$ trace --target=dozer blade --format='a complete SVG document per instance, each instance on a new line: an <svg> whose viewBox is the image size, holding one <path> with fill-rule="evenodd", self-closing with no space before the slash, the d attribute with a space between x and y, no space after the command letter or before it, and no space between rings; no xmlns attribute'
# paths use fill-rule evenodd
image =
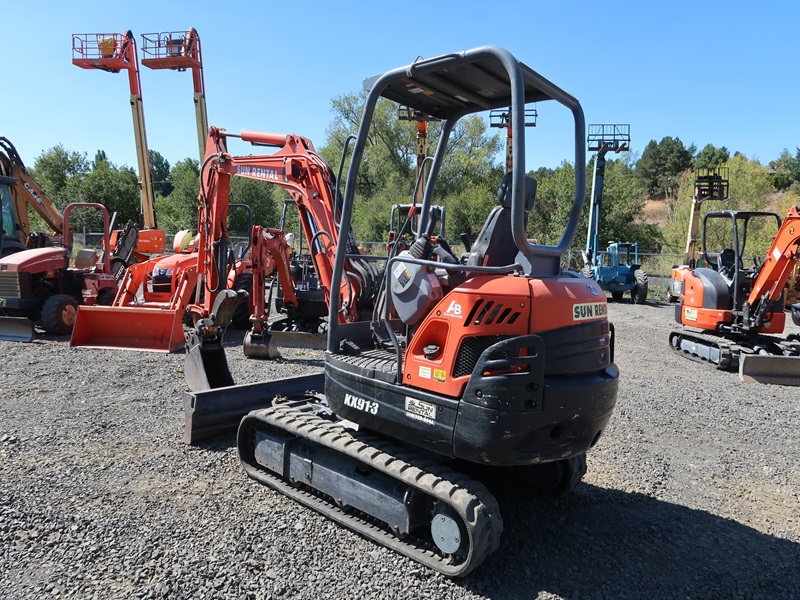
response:
<svg viewBox="0 0 800 600"><path fill-rule="evenodd" d="M274 330L270 332L273 342L279 347L284 347L301 348L323 350L327 349L327 335L323 333L312 333L293 331L282 331Z"/></svg>
<svg viewBox="0 0 800 600"><path fill-rule="evenodd" d="M70 343L71 346L116 349L126 349L161 352L176 352L184 346L185 340L182 325L182 315L176 310L147 307L138 307L80 306L78 312Z"/></svg>
<svg viewBox="0 0 800 600"><path fill-rule="evenodd" d="M800 357L771 355L741 354L739 360L739 378L746 383L753 383L774 384L790 386L800 386Z"/></svg>
<svg viewBox="0 0 800 600"><path fill-rule="evenodd" d="M274 336L269 332L256 333L251 330L245 334L243 346L244 355L248 358L271 360L276 359L281 357L276 344Z"/></svg>
<svg viewBox="0 0 800 600"><path fill-rule="evenodd" d="M193 444L203 439L236 432L242 418L251 411L270 406L274 397L279 396L285 397L304 396L315 391L322 392L324 385L324 373L320 372L288 378L250 384L246 384L203 391L189 392L184 394L185 418L184 443Z"/></svg>
<svg viewBox="0 0 800 600"><path fill-rule="evenodd" d="M31 342L34 337L34 326L32 321L25 317L16 317L0 316L0 340L15 342Z"/></svg>

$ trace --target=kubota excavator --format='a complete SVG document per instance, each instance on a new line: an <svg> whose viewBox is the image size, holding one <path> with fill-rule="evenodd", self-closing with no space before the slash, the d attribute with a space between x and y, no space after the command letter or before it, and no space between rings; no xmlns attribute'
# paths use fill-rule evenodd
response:
<svg viewBox="0 0 800 600"><path fill-rule="evenodd" d="M576 99L499 47L482 48L421 60L364 82L368 92L335 225L349 233L358 177L376 104L381 97L445 121L421 204L419 235L410 248L393 257L368 257L349 247L348 235L340 235L333 255L325 373L186 394L186 442L219 432L253 407L238 427L238 452L247 474L370 539L450 576L466 575L498 547L503 526L497 501L487 488L468 474L494 470L522 482L536 475L538 485L557 495L573 488L585 472L585 454L602 436L615 406L619 373L613 361L613 331L608 321L606 299L595 283L577 273L561 271L560 260L574 238L585 193L585 123L582 108ZM468 114L510 106L513 130L522 132L526 104L538 102L565 106L574 119L575 196L562 239L555 247L529 243L526 234L526 215L535 208L536 180L526 176L524 135L513 136L513 169L500 182L496 204L469 253L460 260L431 239L437 225L433 208L437 179L456 123ZM386 262L371 320L343 319L353 305L348 279L348 260Z"/></svg>
<svg viewBox="0 0 800 600"><path fill-rule="evenodd" d="M675 309L675 321L688 328L670 333L670 347L688 357L709 362L721 370L738 370L742 380L800 386L800 337L793 335L784 338L778 337L784 332L785 316L782 295L787 281L798 259L798 245L800 241L800 216L797 206L790 208L782 222L776 213L756 211L713 211L706 214L703 223L703 254L707 266L683 272L683 289L680 302ZM709 252L709 231L719 224L731 247L723 248L716 257ZM763 233L773 223L771 232L780 224L765 257L753 249L759 230ZM791 307L795 323L800 325L800 303ZM753 266L746 264L748 256Z"/></svg>

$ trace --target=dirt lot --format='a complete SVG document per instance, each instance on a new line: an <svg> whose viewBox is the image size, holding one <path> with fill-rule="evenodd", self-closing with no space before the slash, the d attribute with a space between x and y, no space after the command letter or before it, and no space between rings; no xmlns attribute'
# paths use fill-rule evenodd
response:
<svg viewBox="0 0 800 600"><path fill-rule="evenodd" d="M673 326L673 307L656 301L647 305L611 304L610 313L616 328L616 359L621 371L618 403L608 430L588 459L588 474L572 495L559 501L517 491L511 483L498 493L505 526L502 548L466 579L448 580L343 529L246 478L238 462L232 434L194 448L183 445L183 356L70 348L65 338L44 338L29 344L0 343L0 598L78 597L271 598L800 598L800 395L797 388L740 383L738 377L677 356L667 347L667 334ZM319 369L319 352L284 349L284 360L271 363L248 361L241 355L241 334L228 334L229 359L236 382L255 381Z"/></svg>

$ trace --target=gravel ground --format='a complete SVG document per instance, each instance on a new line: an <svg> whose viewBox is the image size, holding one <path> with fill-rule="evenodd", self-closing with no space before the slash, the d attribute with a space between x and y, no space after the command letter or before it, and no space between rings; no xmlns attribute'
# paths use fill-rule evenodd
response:
<svg viewBox="0 0 800 600"><path fill-rule="evenodd" d="M740 383L736 374L723 373L672 354L666 343L674 308L655 301L646 305L610 304L610 313L617 332L616 359L621 371L618 405L607 432L589 456L587 477L569 497L556 501L508 488L498 492L505 525L502 547L466 579L449 580L341 528L246 478L238 462L233 434L193 448L183 445L182 355L69 348L66 338L42 338L30 344L0 343L4 363L0 369L0 595L4 598L365 598L800 598L800 403L797 388ZM318 369L320 353L284 348L284 360L266 364L242 358L240 332L228 333L229 359L236 382L245 383Z"/></svg>

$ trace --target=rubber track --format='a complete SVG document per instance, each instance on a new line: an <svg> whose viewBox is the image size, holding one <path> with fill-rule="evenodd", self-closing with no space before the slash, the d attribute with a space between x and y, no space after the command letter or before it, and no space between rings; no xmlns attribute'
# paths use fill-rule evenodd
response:
<svg viewBox="0 0 800 600"><path fill-rule="evenodd" d="M721 337L691 332L676 331L670 334L670 347L676 352L687 358L698 362L714 364L720 370L736 370L738 367L738 359L740 348L736 343ZM688 340L693 341L701 345L714 347L720 349L720 363L714 363L707 360L684 351L673 343L673 339L677 337L680 340Z"/></svg>
<svg viewBox="0 0 800 600"><path fill-rule="evenodd" d="M481 483L449 470L433 461L421 458L414 453L377 437L347 430L336 423L305 412L289 404L279 404L266 409L252 412L242 420L239 432L239 453L244 468L249 476L292 498L371 540L451 577L466 575L498 548L502 531L502 522L497 501ZM252 457L254 434L259 425L268 425L347 455L453 508L461 518L466 529L469 546L466 555L442 556L432 541L411 535L404 540L399 539L384 526L356 511L344 511L328 500L326 496L304 486L297 486L256 464Z"/></svg>

